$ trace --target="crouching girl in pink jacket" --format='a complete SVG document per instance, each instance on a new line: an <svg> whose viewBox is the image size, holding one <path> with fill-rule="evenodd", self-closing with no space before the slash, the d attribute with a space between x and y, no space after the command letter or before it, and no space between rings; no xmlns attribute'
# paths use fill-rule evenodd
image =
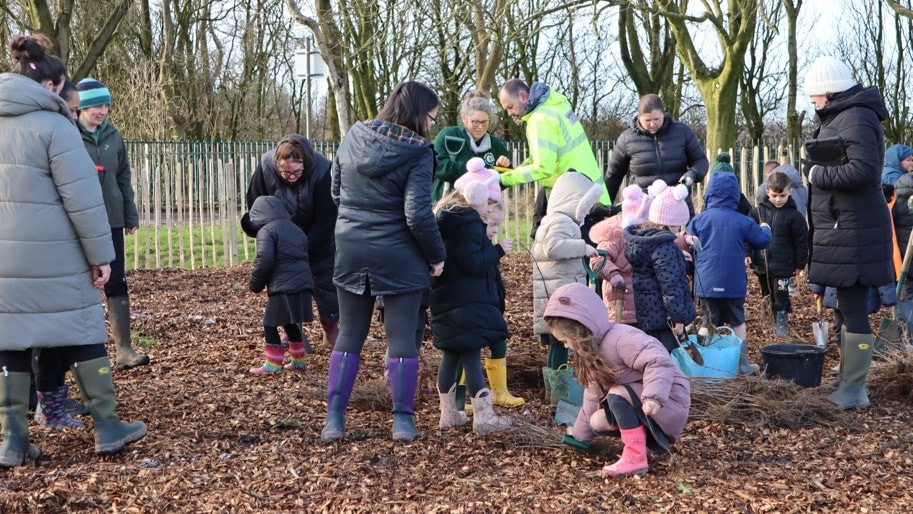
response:
<svg viewBox="0 0 913 514"><path fill-rule="evenodd" d="M648 471L647 450L664 451L680 437L688 417L690 405L690 384L686 376L674 365L668 352L658 340L633 327L609 322L607 311L600 298L584 284L574 283L559 287L549 299L544 315L552 334L575 352L574 368L579 382L586 385L583 404L570 434L579 441L590 441L594 435L620 435L624 446L620 460L614 464L604 466L601 472L611 476L643 475Z"/></svg>

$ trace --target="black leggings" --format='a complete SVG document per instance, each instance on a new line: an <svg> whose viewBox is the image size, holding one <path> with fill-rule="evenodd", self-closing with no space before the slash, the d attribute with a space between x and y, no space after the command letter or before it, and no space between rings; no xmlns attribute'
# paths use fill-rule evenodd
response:
<svg viewBox="0 0 913 514"><path fill-rule="evenodd" d="M480 390L485 388L485 382L480 361L481 350L453 351L444 350L438 372L438 387L440 392L447 393L457 380L457 369L461 365L466 377L466 385L470 396L474 397Z"/></svg>
<svg viewBox="0 0 913 514"><path fill-rule="evenodd" d="M851 287L841 288L837 288L837 304L840 311L843 316L846 332L858 334L871 334L872 330L869 321L867 310L868 287L856 285Z"/></svg>
<svg viewBox="0 0 913 514"><path fill-rule="evenodd" d="M61 366L69 367L73 363L96 359L107 355L105 344L101 344L60 347L50 349L55 351L49 352L41 348L40 355L34 358L38 359L37 365L36 380L38 390L47 391L62 385L62 374L60 370ZM22 350L20 351L0 351L0 369L5 368L10 372L32 373L33 369L33 350ZM48 361L47 365L53 367L53 370L44 367L46 359Z"/></svg>
<svg viewBox="0 0 913 514"><path fill-rule="evenodd" d="M303 337L300 328L297 324L289 324L285 325L282 325L288 337L288 341L293 342L303 342ZM264 327L264 335L267 345L272 345L276 346L281 345L281 339L277 327Z"/></svg>
<svg viewBox="0 0 913 514"><path fill-rule="evenodd" d="M392 358L415 358L419 355L416 343L416 330L423 294L422 290L398 295L384 295L384 326L388 341L387 357ZM337 288L340 311L340 329L334 351L339 351L360 354L369 332L376 299L369 292L365 294L354 294L339 288Z"/></svg>

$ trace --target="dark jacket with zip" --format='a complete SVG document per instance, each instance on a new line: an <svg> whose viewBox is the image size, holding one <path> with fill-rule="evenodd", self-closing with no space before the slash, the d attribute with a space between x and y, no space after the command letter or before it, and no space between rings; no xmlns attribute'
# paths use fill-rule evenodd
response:
<svg viewBox="0 0 913 514"><path fill-rule="evenodd" d="M111 228L139 227L138 213L134 198L134 192L131 182L131 168L123 138L117 129L106 119L95 132L90 132L80 124L78 124L85 148L98 170L104 200L109 222Z"/></svg>
<svg viewBox="0 0 913 514"><path fill-rule="evenodd" d="M252 292L260 292L266 287L269 295L298 293L314 290L314 284L308 258L308 239L302 230L291 221L285 207L279 199L273 196L263 196L255 200L250 211L250 222L258 229L256 249L257 253L250 276L249 287Z"/></svg>
<svg viewBox="0 0 913 514"><path fill-rule="evenodd" d="M789 197L783 207L777 209L765 195L751 213L751 217L758 223L766 223L771 227L772 241L769 247L763 250L752 249L751 254L753 271L758 274L768 274L776 278L785 278L794 275L797 269L806 267L808 251L808 228L805 219L798 210L793 198Z"/></svg>
<svg viewBox="0 0 913 514"><path fill-rule="evenodd" d="M334 161L332 196L339 209L335 232L337 248L333 283L352 294L364 294L368 291L374 296L395 295L425 290L431 285L430 265L445 262L446 252L431 206L431 189L434 164L434 154L431 142L408 129L388 122L369 120L354 125L341 143Z"/></svg>
<svg viewBox="0 0 913 514"><path fill-rule="evenodd" d="M311 160L311 167L307 170L292 184L281 177L275 162L275 149L267 152L263 155L251 178L246 197L248 210L258 197L267 195L277 197L286 209L292 222L304 231L308 238L311 261L332 261L335 251L334 229L337 211L330 192L331 183L330 168L330 161L314 150L310 142L302 136L293 133L282 140L294 139L303 145ZM242 227L246 233L252 237L256 237L256 230L245 216L242 220Z"/></svg>
<svg viewBox="0 0 913 514"><path fill-rule="evenodd" d="M671 186L678 183L682 176L689 174L694 183L702 182L710 166L705 153L693 131L685 124L674 120L666 114L662 127L655 134L651 134L640 126L636 118L630 127L618 137L610 155L606 176L606 187L613 201L625 176L630 175L629 183L635 183L644 190L656 180L661 179Z"/></svg>
<svg viewBox="0 0 913 514"><path fill-rule="evenodd" d="M818 139L840 136L846 143L846 163L829 166L815 165L811 167L809 178L810 211L809 222L812 239L808 277L811 283L837 287L849 287L855 285L878 287L894 281L891 217L881 186L881 174L883 166L884 138L881 122L888 116L878 88L857 85L840 93L823 108L816 111L820 125L813 136Z"/></svg>

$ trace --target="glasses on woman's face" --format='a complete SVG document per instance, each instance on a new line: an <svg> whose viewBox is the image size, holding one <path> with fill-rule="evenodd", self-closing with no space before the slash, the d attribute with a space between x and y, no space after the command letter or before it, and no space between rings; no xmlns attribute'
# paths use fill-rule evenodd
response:
<svg viewBox="0 0 913 514"><path fill-rule="evenodd" d="M433 127L436 125L437 121L435 117L429 114L427 114L428 118L430 119L429 128Z"/></svg>
<svg viewBox="0 0 913 514"><path fill-rule="evenodd" d="M279 166L279 173L283 178L290 179L300 176L303 172L304 164L299 161L280 161Z"/></svg>
<svg viewBox="0 0 913 514"><path fill-rule="evenodd" d="M472 126L478 128L485 127L489 125L490 121L489 119L479 120L475 119L471 119L469 120Z"/></svg>

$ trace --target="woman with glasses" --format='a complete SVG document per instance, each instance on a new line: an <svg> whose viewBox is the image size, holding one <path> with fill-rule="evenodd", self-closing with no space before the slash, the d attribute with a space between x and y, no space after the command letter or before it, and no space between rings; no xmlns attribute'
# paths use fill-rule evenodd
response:
<svg viewBox="0 0 913 514"><path fill-rule="evenodd" d="M474 90L467 94L460 106L460 117L462 124L445 128L440 131L434 141L434 147L437 158L437 166L434 176L432 195L432 200L435 204L444 194L446 185L453 186L453 182L466 172L466 163L473 157L481 157L489 169L493 166L509 167L511 163L508 150L504 142L490 133L494 116L490 95L481 90Z"/></svg>
<svg viewBox="0 0 913 514"><path fill-rule="evenodd" d="M360 365L360 354L369 332L376 296L384 296L384 325L387 340L386 377L392 399L393 426L392 437L395 442L408 442L420 436L413 419L413 402L417 384L419 360L415 333L423 294L430 286L432 278L442 274L446 252L431 206L431 183L434 155L428 132L438 111L439 98L431 89L418 82L408 81L397 85L375 118L354 125L340 144L334 162L332 194L339 211L335 230L337 249L334 280L337 287L341 319L339 336L330 358L327 391L327 421L320 437L327 442L341 439L345 432L345 414Z"/></svg>
<svg viewBox="0 0 913 514"><path fill-rule="evenodd" d="M337 210L330 193L330 161L314 150L311 142L299 134L290 134L280 141L275 149L266 152L253 173L246 197L248 209L252 207L255 200L261 196L275 196L282 202L292 220L307 236L308 256L314 284L313 295L317 308L319 321L324 331L324 344L328 346L334 345L338 334L339 309L335 286L332 281L335 249L334 229ZM294 362L300 362L306 352L307 344L301 330L294 330L286 334L290 354ZM241 224L245 233L256 238L258 230L247 213L242 217ZM267 344L281 344L268 338ZM296 313L291 317L298 319L300 313Z"/></svg>

